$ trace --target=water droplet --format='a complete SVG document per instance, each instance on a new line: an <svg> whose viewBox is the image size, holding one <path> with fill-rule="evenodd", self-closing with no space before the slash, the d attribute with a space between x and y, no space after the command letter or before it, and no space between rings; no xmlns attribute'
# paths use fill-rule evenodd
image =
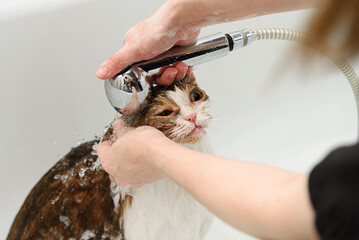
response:
<svg viewBox="0 0 359 240"><path fill-rule="evenodd" d="M65 228L69 227L71 223L68 217L64 216L59 216L59 220L64 223L65 227Z"/></svg>
<svg viewBox="0 0 359 240"><path fill-rule="evenodd" d="M99 144L100 143L94 143L92 147L92 150L97 151Z"/></svg>
<svg viewBox="0 0 359 240"><path fill-rule="evenodd" d="M69 177L68 175L62 175L61 177L62 183L65 183Z"/></svg>
<svg viewBox="0 0 359 240"><path fill-rule="evenodd" d="M97 171L101 169L102 169L101 163L99 158L96 158L98 159L94 162L93 162L91 167L90 168L91 171Z"/></svg>
<svg viewBox="0 0 359 240"><path fill-rule="evenodd" d="M77 143L79 145L85 142L85 140L79 133Z"/></svg>
<svg viewBox="0 0 359 240"><path fill-rule="evenodd" d="M53 205L59 200L59 196L58 195L55 199L51 200L51 204Z"/></svg>
<svg viewBox="0 0 359 240"><path fill-rule="evenodd" d="M82 178L84 176L87 169L81 168L79 172L79 176Z"/></svg>

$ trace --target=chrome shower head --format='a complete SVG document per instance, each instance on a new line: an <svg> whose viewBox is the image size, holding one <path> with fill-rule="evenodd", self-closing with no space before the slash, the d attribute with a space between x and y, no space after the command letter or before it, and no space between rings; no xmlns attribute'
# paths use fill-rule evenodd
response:
<svg viewBox="0 0 359 240"><path fill-rule="evenodd" d="M231 51L243 47L247 45L257 38L254 30L243 30L226 34L220 33L199 39L194 44L183 46L176 46L156 57L152 59L138 62L131 65L122 70L111 79L105 81L105 88L106 94L110 103L118 112L131 102L132 96L131 88L134 86L138 94L139 101L142 102L146 97L150 87L146 80L147 76L156 76L162 67L170 65L177 62L183 62L190 66L194 66L225 56Z"/></svg>

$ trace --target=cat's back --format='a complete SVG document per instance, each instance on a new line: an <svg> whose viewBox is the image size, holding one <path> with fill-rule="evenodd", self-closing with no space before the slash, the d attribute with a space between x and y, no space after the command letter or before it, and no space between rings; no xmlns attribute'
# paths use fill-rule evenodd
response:
<svg viewBox="0 0 359 240"><path fill-rule="evenodd" d="M110 188L110 181L106 172L102 169L97 156L93 150L93 146L98 141L90 141L82 144L74 148L43 176L30 193L26 199L17 215L7 238L8 240L19 239L109 239L120 238L121 232L119 224L120 212L114 210L115 208Z"/></svg>

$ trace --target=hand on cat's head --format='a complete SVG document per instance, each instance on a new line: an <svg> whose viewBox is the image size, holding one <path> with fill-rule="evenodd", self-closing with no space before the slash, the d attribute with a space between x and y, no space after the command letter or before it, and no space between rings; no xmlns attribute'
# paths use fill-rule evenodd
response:
<svg viewBox="0 0 359 240"><path fill-rule="evenodd" d="M163 85L168 85L172 84L172 82L177 80L178 81L183 79L186 77L189 81L194 81L195 79L192 73L192 67L190 67L186 64L182 62L178 62L168 66L162 67L159 72L156 76L155 78L149 78L150 82L155 82L156 84Z"/></svg>
<svg viewBox="0 0 359 240"><path fill-rule="evenodd" d="M115 121L105 135L98 149L98 155L105 171L109 173L111 181L115 182L119 185L131 185L135 187L140 187L144 185L161 179L165 175L156 168L156 164L151 161L152 156L161 148L165 148L168 143L174 143L170 140L183 143L195 142L199 140L204 133L202 129L206 128L211 117L208 113L208 97L203 90L199 89L194 80L191 70L189 70L190 74L182 76L186 79L174 83L168 87L158 86L153 88L142 105L140 105L137 98L137 94L133 87L133 101L121 111L128 114ZM189 67L183 63L177 63L175 67L184 64L186 67L186 74ZM176 103L176 100L184 100ZM169 95L167 91L172 92Z"/></svg>
<svg viewBox="0 0 359 240"><path fill-rule="evenodd" d="M120 119L113 123L113 129L114 133L118 139L114 143L110 140L105 141L100 144L97 151L103 168L110 175L110 179L118 185L129 185L138 188L146 184L154 182L164 177L164 174L157 169L154 164L151 164L151 156L150 152L152 147L160 147L167 142L171 142L160 131L152 127L146 126L142 126L135 129L131 128L125 126L123 121ZM150 138L151 144L148 144Z"/></svg>

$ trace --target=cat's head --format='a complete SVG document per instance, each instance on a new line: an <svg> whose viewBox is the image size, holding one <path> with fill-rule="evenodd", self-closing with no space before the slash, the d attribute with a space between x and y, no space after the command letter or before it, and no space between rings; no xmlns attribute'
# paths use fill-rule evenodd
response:
<svg viewBox="0 0 359 240"><path fill-rule="evenodd" d="M156 86L151 89L147 97L141 105L139 110L133 115L123 117L126 124L130 126L136 127L144 125L148 125L154 127L162 132L170 139L178 143L196 143L205 133L205 129L208 125L212 117L209 113L209 109L210 105L209 98L205 92L198 87L197 83L185 79L180 81L176 81L168 86Z"/></svg>

